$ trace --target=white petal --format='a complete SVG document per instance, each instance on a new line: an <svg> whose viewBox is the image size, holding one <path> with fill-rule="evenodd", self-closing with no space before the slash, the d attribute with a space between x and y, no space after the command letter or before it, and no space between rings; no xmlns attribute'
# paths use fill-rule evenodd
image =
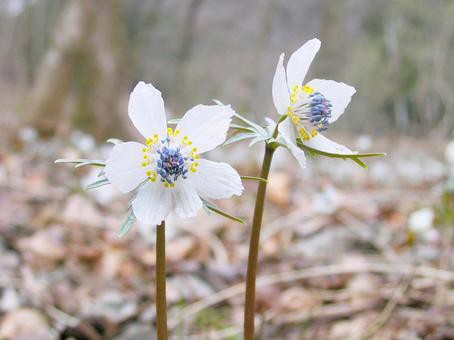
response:
<svg viewBox="0 0 454 340"><path fill-rule="evenodd" d="M302 85L305 77L312 62L315 56L320 48L321 44L320 40L316 39L312 39L307 42L290 56L287 66L287 76L288 86L291 92L295 85Z"/></svg>
<svg viewBox="0 0 454 340"><path fill-rule="evenodd" d="M229 198L233 195L240 195L244 189L239 175L236 170L226 163L215 162L203 159L201 159L197 172L189 174L187 179L190 183L197 191L200 196L204 198L219 199Z"/></svg>
<svg viewBox="0 0 454 340"><path fill-rule="evenodd" d="M272 119L268 117L265 117L266 127L267 131L272 135L275 129L277 123Z"/></svg>
<svg viewBox="0 0 454 340"><path fill-rule="evenodd" d="M331 140L320 134L318 134L318 135L312 138L308 141L305 141L304 144L312 148L330 153L341 154L354 154L358 153L358 152L350 150L350 149Z"/></svg>
<svg viewBox="0 0 454 340"><path fill-rule="evenodd" d="M132 202L132 208L135 215L138 220L143 223L157 225L167 218L172 205L171 194L172 189L166 188L160 182L158 183L147 182L143 187L139 189L137 195Z"/></svg>
<svg viewBox="0 0 454 340"><path fill-rule="evenodd" d="M202 153L213 149L225 141L232 117L234 112L229 105L197 105L188 111L177 125L176 129L180 130L180 135L189 137L193 144L193 146L197 148L199 153Z"/></svg>
<svg viewBox="0 0 454 340"><path fill-rule="evenodd" d="M284 53L282 53L279 58L273 80L272 89L272 93L274 104L279 114L286 114L287 109L290 103L290 98L284 66L283 65Z"/></svg>
<svg viewBox="0 0 454 340"><path fill-rule="evenodd" d="M126 142L115 145L108 159L107 159L105 168L106 176L113 186L124 193L128 192L134 189L147 178L146 172L142 166L143 158L142 148L145 146L136 142Z"/></svg>
<svg viewBox="0 0 454 340"><path fill-rule="evenodd" d="M306 168L306 158L303 150L297 147L296 142L296 132L292 122L288 119L286 119L281 123L279 125L279 131L287 146L290 152L297 160L299 164L302 168Z"/></svg>
<svg viewBox="0 0 454 340"><path fill-rule="evenodd" d="M195 216L197 212L202 206L202 202L196 190L189 184L188 180L181 180L177 182L175 187L170 189L172 197L173 209L179 217L190 217Z"/></svg>
<svg viewBox="0 0 454 340"><path fill-rule="evenodd" d="M167 126L163 99L160 91L155 88L152 84L148 84L141 81L135 87L130 96L128 108L128 113L131 120L139 132L146 138L148 138L158 134L160 138L167 136Z"/></svg>
<svg viewBox="0 0 454 340"><path fill-rule="evenodd" d="M344 83L331 80L315 79L310 81L307 85L311 87L316 91L322 93L325 97L331 101L332 106L332 110L331 117L329 121L331 123L337 120L344 112L346 108L350 102L351 98L356 92L355 88Z"/></svg>

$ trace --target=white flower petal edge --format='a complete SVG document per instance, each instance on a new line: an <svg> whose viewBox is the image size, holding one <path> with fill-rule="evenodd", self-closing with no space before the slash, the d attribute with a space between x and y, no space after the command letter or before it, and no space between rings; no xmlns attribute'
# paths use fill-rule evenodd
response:
<svg viewBox="0 0 454 340"><path fill-rule="evenodd" d="M141 167L142 159L142 148L145 146L136 142L124 142L126 143L121 143L114 146L108 159L107 158L105 169L106 176L115 188L124 193L126 193L134 189L147 178L145 170Z"/></svg>
<svg viewBox="0 0 454 340"><path fill-rule="evenodd" d="M171 189L172 200L174 208L173 211L180 217L191 217L196 215L198 210L202 207L202 202L195 188L191 186L189 181L186 181L186 183L184 182L179 183L175 188Z"/></svg>
<svg viewBox="0 0 454 340"><path fill-rule="evenodd" d="M160 138L161 138L167 135L167 127L164 104L161 93L151 84L140 81L134 88L130 96L128 107L128 113L131 120L136 128L146 139L158 134Z"/></svg>
<svg viewBox="0 0 454 340"><path fill-rule="evenodd" d="M290 97L285 71L283 64L284 56L284 52L280 56L277 64L272 86L272 95L275 107L280 115L285 114L290 103Z"/></svg>
<svg viewBox="0 0 454 340"><path fill-rule="evenodd" d="M315 38L310 40L292 54L289 59L287 66L287 75L288 87L291 91L295 85L303 86L302 85L305 77L312 62L320 48L321 44L320 40Z"/></svg>
<svg viewBox="0 0 454 340"><path fill-rule="evenodd" d="M226 163L215 162L204 159L201 159L197 173L191 173L188 177L189 182L197 191L201 197L209 199L222 199L229 198L233 195L241 195L244 189L239 175L236 170Z"/></svg>
<svg viewBox="0 0 454 340"><path fill-rule="evenodd" d="M279 124L279 131L285 142L290 152L296 159L301 167L302 168L306 168L306 158L304 153L301 149L297 147L296 142L296 135L294 127L288 118L286 120Z"/></svg>
<svg viewBox="0 0 454 340"><path fill-rule="evenodd" d="M186 112L186 113L178 124L176 128L182 136L188 136L193 143L193 146L197 147L199 154L213 149L221 144L226 140L227 134L234 112L229 105L198 105Z"/></svg>
<svg viewBox="0 0 454 340"><path fill-rule="evenodd" d="M332 106L331 117L329 120L329 123L336 121L344 112L351 100L351 98L356 92L355 88L342 82L338 82L331 80L315 79L310 81L307 85L311 87L316 91L323 93L324 96L331 101Z"/></svg>
<svg viewBox="0 0 454 340"><path fill-rule="evenodd" d="M158 183L147 182L144 186L140 188L136 196L132 202L132 208L135 215L138 220L143 223L157 225L166 219L172 208L172 202L171 191Z"/></svg>
<svg viewBox="0 0 454 340"><path fill-rule="evenodd" d="M320 134L312 138L308 141L304 141L304 144L312 148L330 153L339 154L357 154L357 151L353 151L344 146L337 143Z"/></svg>

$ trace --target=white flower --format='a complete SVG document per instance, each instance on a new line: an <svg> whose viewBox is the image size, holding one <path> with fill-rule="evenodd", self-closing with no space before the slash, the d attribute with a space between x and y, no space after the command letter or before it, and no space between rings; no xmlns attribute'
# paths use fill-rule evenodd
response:
<svg viewBox="0 0 454 340"><path fill-rule="evenodd" d="M289 116L279 126L279 131L289 150L296 158L301 166L305 167L305 156L303 151L296 146L296 138L300 137L304 144L312 148L331 153L342 154L353 154L354 152L345 147L334 142L319 133L326 130L328 126L340 117L349 103L356 90L349 85L331 80L314 79L304 84L304 79L311 63L319 49L321 44L318 39L313 39L307 42L290 56L286 71L283 64L284 54L280 55L274 77L272 88L273 101L279 114Z"/></svg>
<svg viewBox="0 0 454 340"><path fill-rule="evenodd" d="M105 173L112 185L122 192L126 193L139 187L136 197L132 200L132 208L136 217L140 222L148 224L160 224L172 211L181 217L193 217L202 206L201 197L207 199L222 199L241 194L243 190L240 176L230 165L201 159L200 155L215 148L224 142L234 111L227 105L198 105L188 111L177 125L175 131L167 126L163 99L160 92L150 84L139 82L130 95L128 110L129 116L135 127L145 138L145 144L134 142L126 142L115 145L109 158L106 162Z"/></svg>
<svg viewBox="0 0 454 340"><path fill-rule="evenodd" d="M417 234L421 234L426 232L432 229L435 216L434 211L430 208L423 208L413 212L409 215L408 222L408 229Z"/></svg>

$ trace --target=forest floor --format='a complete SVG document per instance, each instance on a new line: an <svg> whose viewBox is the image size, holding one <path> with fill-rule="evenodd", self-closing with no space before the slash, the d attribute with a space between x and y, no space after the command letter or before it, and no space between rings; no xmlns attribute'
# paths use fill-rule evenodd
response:
<svg viewBox="0 0 454 340"><path fill-rule="evenodd" d="M257 332L265 339L454 339L454 295L453 230L441 216L444 183L450 170L444 160L442 142L423 143L409 138L391 138L376 140L367 136L356 138L341 138L348 146L368 151L386 151L387 157L368 161L370 169L364 170L352 162L319 158L310 161L305 172L299 169L296 162L283 151L277 153L270 178L261 241L257 301ZM154 227L136 224L126 237L118 239L118 231L125 218L129 198L106 186L87 192L83 188L95 179L97 169L79 168L53 163L56 158L106 158L110 146L96 144L91 136L76 132L67 143L38 140L32 129L13 130L3 125L0 153L0 339L149 339L154 337ZM173 337L185 339L241 339L243 297L250 224L244 225L201 211L197 217L189 219L170 218L167 222L167 252L169 323ZM211 159L229 161L244 175L258 175L261 154L261 144L245 152L246 144L229 146L229 152L211 154ZM250 221L253 209L256 182L247 181L244 196L217 203L221 208Z"/></svg>

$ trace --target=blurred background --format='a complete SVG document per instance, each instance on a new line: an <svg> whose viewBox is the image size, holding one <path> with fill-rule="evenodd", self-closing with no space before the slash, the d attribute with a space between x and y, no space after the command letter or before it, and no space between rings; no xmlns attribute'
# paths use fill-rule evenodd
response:
<svg viewBox="0 0 454 340"><path fill-rule="evenodd" d="M128 199L107 186L87 192L83 189L96 179L97 169L77 169L52 163L57 158L105 159L112 148L104 142L108 137L139 138L126 116L129 93L138 80L149 81L162 91L169 116L178 117L194 105L219 99L258 123L276 115L271 99L271 83L279 54L284 51L287 57L307 40L317 36L323 43L306 79L318 78L333 79L356 86L357 91L346 113L326 134L355 150L386 152L388 157L368 160L368 171L351 162L318 158L310 161L304 172L286 152L277 152L270 178L262 239L257 318L259 334L263 339L454 339L453 232L454 120L454 0L301 1L279 0L228 1L210 0L95 1L87 0L0 0L0 283L0 339L149 339L154 333L154 226L137 225L124 240L116 237L126 215ZM168 223L168 295L172 334L180 339L241 339L242 287L246 265L249 228L203 212L196 218L184 220L173 218ZM264 145L247 148L247 143L229 146L211 154L212 159L229 161L243 175L258 175ZM245 196L219 203L220 208L251 221L256 184L247 181Z"/></svg>

